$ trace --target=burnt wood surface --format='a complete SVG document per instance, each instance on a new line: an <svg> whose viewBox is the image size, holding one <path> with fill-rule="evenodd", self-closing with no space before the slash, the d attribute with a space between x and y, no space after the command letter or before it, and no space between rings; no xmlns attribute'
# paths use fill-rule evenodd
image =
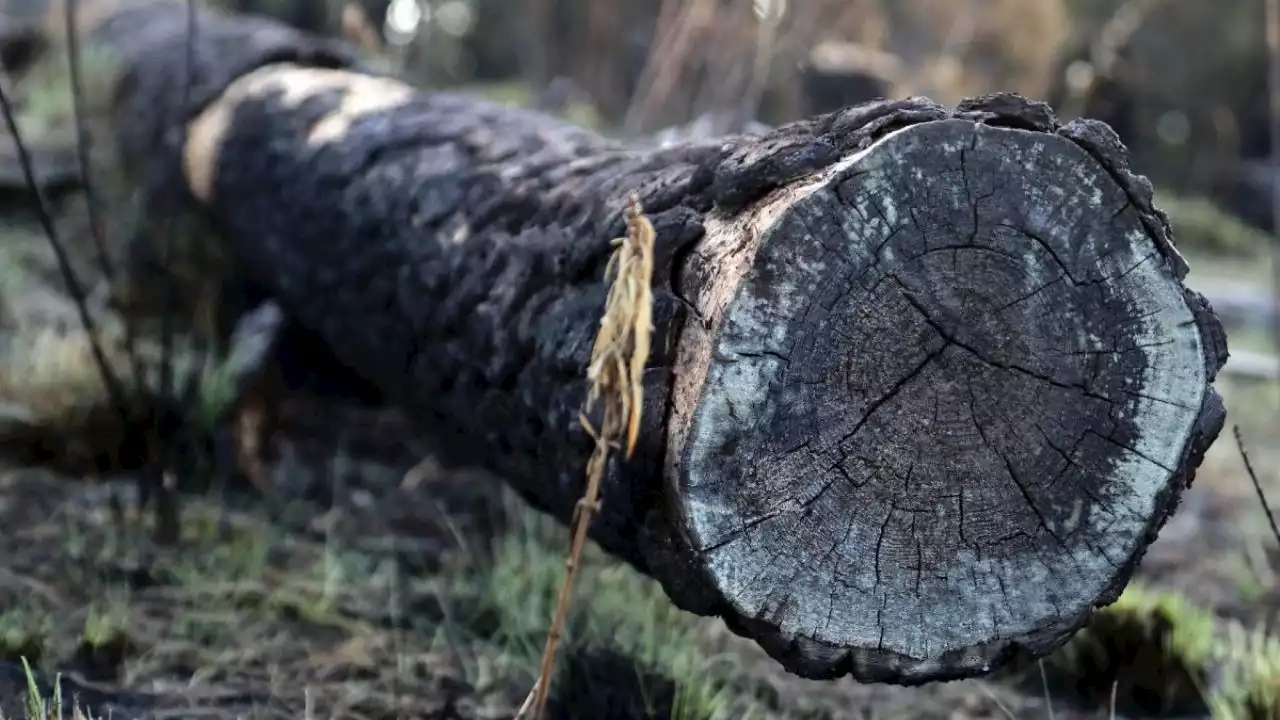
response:
<svg viewBox="0 0 1280 720"><path fill-rule="evenodd" d="M719 617L798 675L912 683L986 674L1020 652L1046 654L1085 622L1094 606L1115 600L1222 426L1225 412L1211 382L1227 356L1224 335L1207 302L1182 284L1186 269L1145 179L1130 173L1124 149L1106 126L1082 120L1061 126L1045 105L1010 96L979 98L948 109L921 98L867 104L751 135L658 149L634 149L550 117L453 94L422 92L364 71L348 49L263 19L200 13L192 46L182 6L131 6L93 22L90 35L120 61L116 125L120 155L150 204L207 212L250 281L433 436L444 462L489 468L539 509L567 521L580 494L591 440L578 426L586 363L607 290L602 276L629 192L636 192L656 227L655 342L646 377L645 420L635 457L608 476L592 539L659 582L686 611Z"/></svg>

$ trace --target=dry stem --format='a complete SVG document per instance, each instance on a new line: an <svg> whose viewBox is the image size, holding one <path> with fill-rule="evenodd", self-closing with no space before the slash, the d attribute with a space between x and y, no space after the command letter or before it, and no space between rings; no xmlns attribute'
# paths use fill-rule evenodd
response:
<svg viewBox="0 0 1280 720"><path fill-rule="evenodd" d="M572 524L573 536L565 567L565 577L561 586L541 662L538 680L516 717L524 719L531 710L533 720L541 720L545 711L554 664L556 647L566 618L579 561L591 516L598 508L599 488L608 464L610 451L625 441L625 456L630 457L637 439L642 403L642 372L650 350L654 229L642 212L638 199L633 194L626 210L627 236L614 240L615 250L606 270L606 278L614 275L588 369L589 390L580 417L583 426L597 442L587 467L587 487L575 510ZM594 428L588 418L588 412L598 401L604 404L601 428Z"/></svg>

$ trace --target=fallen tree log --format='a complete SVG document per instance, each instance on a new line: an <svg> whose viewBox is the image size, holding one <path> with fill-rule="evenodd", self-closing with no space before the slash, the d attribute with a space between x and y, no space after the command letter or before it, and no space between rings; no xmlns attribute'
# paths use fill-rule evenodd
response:
<svg viewBox="0 0 1280 720"><path fill-rule="evenodd" d="M985 674L1019 653L1047 654L1119 594L1223 425L1224 410L1211 382L1227 356L1222 329L1205 301L1182 284L1186 270L1145 180L1129 172L1124 150L1105 126L1082 120L1061 127L1046 106L1011 96L979 98L948 109L921 98L868 104L750 136L657 149L632 149L546 116L450 94L424 92L362 71L346 49L262 19L200 12L192 39L183 7L163 3L125 8L94 21L90 37L122 64L115 102L118 151L153 207L185 206L206 214L249 279L438 440L445 463L482 465L501 476L534 506L567 521L580 495L591 440L578 424L586 363L607 290L603 275L628 193L636 193L656 228L655 345L646 375L645 421L635 456L608 476L592 538L655 579L682 609L722 619L800 676L914 683Z"/></svg>

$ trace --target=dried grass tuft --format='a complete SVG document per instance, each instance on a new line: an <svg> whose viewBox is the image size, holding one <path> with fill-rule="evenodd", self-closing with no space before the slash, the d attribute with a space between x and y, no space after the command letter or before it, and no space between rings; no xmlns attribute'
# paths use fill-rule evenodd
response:
<svg viewBox="0 0 1280 720"><path fill-rule="evenodd" d="M612 450L622 445L628 459L633 452L639 429L643 396L642 373L650 351L652 324L652 279L655 232L651 223L644 215L638 199L633 193L626 209L626 237L613 240L616 249L607 266L605 279L613 278L588 368L589 389L580 418L583 426L596 442L587 470L587 488L576 507L572 525L573 539L565 565L565 574L544 649L537 682L516 717L541 720L545 712L554 665L556 649L565 621L590 518L598 509L599 490ZM588 417L589 410L603 402L603 418L600 427L594 427Z"/></svg>

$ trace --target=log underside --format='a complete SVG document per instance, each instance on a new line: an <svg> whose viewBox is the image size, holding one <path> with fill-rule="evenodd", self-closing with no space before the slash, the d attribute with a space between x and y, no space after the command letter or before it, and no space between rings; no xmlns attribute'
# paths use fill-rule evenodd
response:
<svg viewBox="0 0 1280 720"><path fill-rule="evenodd" d="M1186 270L1145 180L1129 172L1124 150L1105 126L1081 120L1062 127L1045 106L1008 95L978 99L949 110L923 99L868 104L749 137L636 151L541 115L453 95L417 92L393 80L360 73L350 52L263 20L200 14L195 89L184 95L185 15L163 4L111 15L93 36L121 59L117 132L122 157L155 207L197 207L209 214L246 278L433 435L446 462L482 465L500 475L536 507L567 521L580 494L590 440L577 424L587 358L607 288L600 279L627 195L635 191L658 230L654 349L647 372L645 421L635 459L610 473L592 535L603 547L659 581L678 606L721 618L798 675L913 683L983 674L1021 653L1046 654L1118 595L1222 426L1224 411L1211 384L1227 353L1222 331L1206 302L1182 285Z"/></svg>

